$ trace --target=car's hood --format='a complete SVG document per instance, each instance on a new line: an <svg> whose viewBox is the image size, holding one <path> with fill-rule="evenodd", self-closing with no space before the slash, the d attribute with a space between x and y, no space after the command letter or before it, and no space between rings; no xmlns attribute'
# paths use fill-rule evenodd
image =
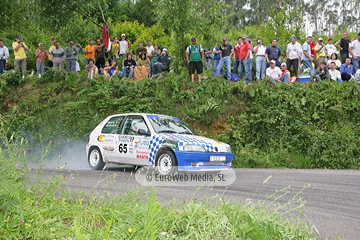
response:
<svg viewBox="0 0 360 240"><path fill-rule="evenodd" d="M225 143L208 138L196 135L184 134L169 134L165 133L167 134L158 134L154 135L152 139L153 143L161 144L162 146L166 146L174 149L181 150L186 145L196 145L204 147L207 152L231 152L230 145L229 145Z"/></svg>

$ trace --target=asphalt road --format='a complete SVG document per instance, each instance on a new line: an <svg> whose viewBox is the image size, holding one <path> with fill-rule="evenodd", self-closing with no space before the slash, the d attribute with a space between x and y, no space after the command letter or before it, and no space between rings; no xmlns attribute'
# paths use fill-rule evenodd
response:
<svg viewBox="0 0 360 240"><path fill-rule="evenodd" d="M264 169L235 169L236 175L236 181L228 187L215 187L209 188L203 187L155 187L160 201L165 203L174 199L178 202L194 199L202 199L218 195L231 201L246 201L250 199L254 202L266 200L267 196L273 195L277 191L289 187L286 195L275 201L280 204L286 203L298 194L306 202L304 207L305 213L301 219L313 225L321 238L335 239L339 236L346 239L360 240L360 171L352 170L298 170ZM121 193L141 187L144 192L148 191L151 187L145 187L136 182L132 168L112 165L103 171L80 170L80 171L63 169L60 173L53 170L45 170L44 175L63 174L67 180L67 188L76 191L95 192L100 193L105 190L115 193ZM275 196L279 196L284 192L277 192ZM75 178L70 177L73 174Z"/></svg>

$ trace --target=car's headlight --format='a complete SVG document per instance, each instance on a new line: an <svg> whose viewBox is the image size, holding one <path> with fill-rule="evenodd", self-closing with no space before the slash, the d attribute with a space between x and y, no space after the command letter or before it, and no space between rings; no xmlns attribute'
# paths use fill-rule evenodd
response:
<svg viewBox="0 0 360 240"><path fill-rule="evenodd" d="M196 152L205 152L205 148L201 146L195 145L186 145L183 147L183 151Z"/></svg>

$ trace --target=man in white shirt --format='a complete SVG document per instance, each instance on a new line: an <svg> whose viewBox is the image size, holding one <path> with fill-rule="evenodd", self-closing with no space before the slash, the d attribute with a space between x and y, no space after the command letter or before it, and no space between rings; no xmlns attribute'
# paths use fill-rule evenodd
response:
<svg viewBox="0 0 360 240"><path fill-rule="evenodd" d="M276 61L275 60L271 60L270 63L270 67L266 69L266 76L268 76L271 80L272 83L277 84L275 83L282 81L280 82L288 83L289 81L289 74L284 74L282 77L282 72L279 67L275 66L276 65Z"/></svg>
<svg viewBox="0 0 360 240"><path fill-rule="evenodd" d="M342 82L340 71L335 68L337 67L335 63L336 62L332 62L330 65L330 69L329 72L331 79L332 80L339 81L337 82L342 83L343 81Z"/></svg>
<svg viewBox="0 0 360 240"><path fill-rule="evenodd" d="M151 60L152 56L151 58L151 54L154 50L154 46L153 48L152 42L151 40L147 40L147 44L146 48L147 50L147 54L146 54L149 59Z"/></svg>
<svg viewBox="0 0 360 240"><path fill-rule="evenodd" d="M121 40L119 44L120 49L119 52L119 56L121 57L125 56L125 55L130 47L130 43L126 40L126 35L124 34L121 35Z"/></svg>
<svg viewBox="0 0 360 240"><path fill-rule="evenodd" d="M356 73L360 68L360 31L358 34L358 39L351 42L350 48L349 51L351 57L352 55L352 64L354 65L355 71Z"/></svg>
<svg viewBox="0 0 360 240"><path fill-rule="evenodd" d="M256 55L256 81L258 81L263 80L265 76L266 66L266 61L265 52L266 48L263 44L262 46L262 39L260 38L258 38L256 42L257 44L254 48L254 52Z"/></svg>
<svg viewBox="0 0 360 240"><path fill-rule="evenodd" d="M338 54L338 50L337 52L335 45L332 44L332 38L328 38L328 43L329 44L325 45L325 51L328 59L331 59L331 55L334 53Z"/></svg>
<svg viewBox="0 0 360 240"><path fill-rule="evenodd" d="M9 51L7 47L3 45L5 44L2 42L4 41L0 40L0 75L4 73L5 71L5 65L7 60L9 56Z"/></svg>
<svg viewBox="0 0 360 240"><path fill-rule="evenodd" d="M286 56L286 62L287 68L290 72L290 67L293 66L295 75L298 75L299 63L300 63L299 60L301 58L302 52L302 48L301 44L296 41L296 37L297 36L293 35L290 37L290 41L292 41L287 45Z"/></svg>

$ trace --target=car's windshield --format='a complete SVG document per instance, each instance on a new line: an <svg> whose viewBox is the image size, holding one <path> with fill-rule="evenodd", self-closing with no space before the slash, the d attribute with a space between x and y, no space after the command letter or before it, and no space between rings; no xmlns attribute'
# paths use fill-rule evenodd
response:
<svg viewBox="0 0 360 240"><path fill-rule="evenodd" d="M148 115L148 117L156 133L167 133L188 134L195 134L193 130L192 130L182 122L178 119L170 117L165 117L154 115Z"/></svg>

